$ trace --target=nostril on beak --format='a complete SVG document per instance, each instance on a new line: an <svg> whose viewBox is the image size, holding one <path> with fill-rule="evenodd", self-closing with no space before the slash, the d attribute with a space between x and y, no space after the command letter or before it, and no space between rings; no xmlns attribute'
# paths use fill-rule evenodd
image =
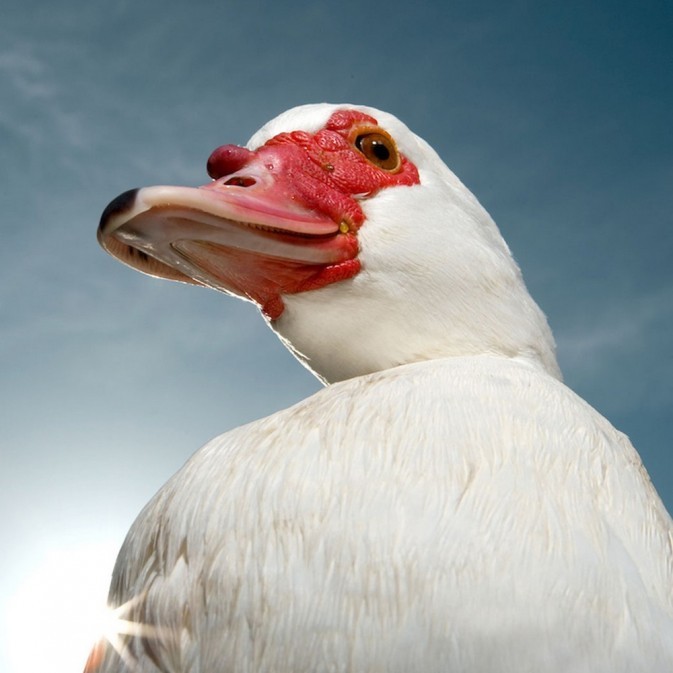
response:
<svg viewBox="0 0 673 673"><path fill-rule="evenodd" d="M257 183L254 178L246 176L235 176L224 182L225 185L229 185L243 187L248 187L252 186Z"/></svg>

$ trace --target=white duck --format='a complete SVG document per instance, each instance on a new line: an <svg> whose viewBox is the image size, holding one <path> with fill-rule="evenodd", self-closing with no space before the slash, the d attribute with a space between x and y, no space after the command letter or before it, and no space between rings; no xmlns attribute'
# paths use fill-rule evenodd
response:
<svg viewBox="0 0 673 673"><path fill-rule="evenodd" d="M109 205L101 221L99 240L110 253L146 273L206 285L256 301L279 336L310 369L332 385L296 406L218 437L196 453L147 505L128 534L115 568L110 597L122 617L136 624L94 655L89 670L177 673L255 672L522 673L673 671L673 525L629 440L561 383L551 333L492 219L431 148L393 116L374 109L347 105L311 105L290 110L263 127L244 148L223 146L208 161L213 182L203 188L155 187L124 193Z"/></svg>

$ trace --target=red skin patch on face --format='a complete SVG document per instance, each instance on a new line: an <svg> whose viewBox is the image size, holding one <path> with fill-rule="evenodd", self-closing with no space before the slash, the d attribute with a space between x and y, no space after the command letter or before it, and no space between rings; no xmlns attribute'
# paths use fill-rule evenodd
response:
<svg viewBox="0 0 673 673"><path fill-rule="evenodd" d="M354 146L350 139L357 128L369 129L378 127L378 121L360 111L345 110L335 112L329 119L324 128L313 134L300 131L278 134L257 151L261 155L275 147L282 146L288 148L288 163L285 167L287 176L302 176L295 181L296 197L306 205L329 215L336 222L347 221L356 231L365 219L358 201L371 196L385 187L419 184L419 176L416 167L402 155L399 170L391 172L382 169L368 161ZM290 154L291 147L302 151Z"/></svg>
<svg viewBox="0 0 673 673"><path fill-rule="evenodd" d="M332 114L323 128L313 134L301 131L277 134L254 152L228 144L215 150L208 161L208 173L217 180L232 174L245 186L245 167L252 163L262 163L273 179L274 192L289 202L293 202L326 215L341 226L340 236L352 236L357 250L357 231L366 219L359 202L372 196L382 189L395 186L411 186L420 182L417 168L401 153L399 165L392 171L384 169L369 161L353 142L360 130L365 133L379 130L377 119L356 110L341 110ZM282 295L312 290L352 277L358 273L360 264L354 251L354 258L341 263L323 267L307 266L269 258L241 258L235 263L229 258L231 274L239 279L238 287L258 303L269 318L276 319L283 313ZM249 270L244 274L242 266L243 261Z"/></svg>
<svg viewBox="0 0 673 673"><path fill-rule="evenodd" d="M353 247L353 258L335 264L323 265L314 265L276 258L234 248L207 242L193 242L190 247L189 258L205 271L220 279L230 290L255 302L269 319L276 320L284 310L282 295L297 293L320 288L326 285L353 277L360 271L360 261L356 258L357 250L357 242L354 235L347 234Z"/></svg>

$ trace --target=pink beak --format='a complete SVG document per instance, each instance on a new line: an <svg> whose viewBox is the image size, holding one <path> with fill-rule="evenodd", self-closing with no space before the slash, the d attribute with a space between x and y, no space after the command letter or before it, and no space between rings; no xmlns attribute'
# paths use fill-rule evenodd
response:
<svg viewBox="0 0 673 673"><path fill-rule="evenodd" d="M102 215L98 232L99 242L106 251L128 265L150 275L208 286L256 302L270 318L278 318L283 309L281 295L303 291L352 276L359 271L357 239L346 225L302 203L281 170L283 157L267 152L262 155L234 146L225 146L212 153L208 171L219 178L199 188L158 186L125 192L111 202Z"/></svg>

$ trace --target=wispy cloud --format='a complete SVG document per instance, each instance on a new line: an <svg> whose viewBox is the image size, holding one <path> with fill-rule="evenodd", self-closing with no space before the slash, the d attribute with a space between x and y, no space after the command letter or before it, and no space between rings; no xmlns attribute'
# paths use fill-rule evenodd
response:
<svg viewBox="0 0 673 673"><path fill-rule="evenodd" d="M670 349L670 335L673 331L673 286L664 286L648 293L629 297L606 306L592 315L591 320L557 332L559 356L568 381L574 387L586 390L589 396L599 396L609 402L612 411L616 412L644 405L661 408L668 407L673 396L673 360Z"/></svg>

